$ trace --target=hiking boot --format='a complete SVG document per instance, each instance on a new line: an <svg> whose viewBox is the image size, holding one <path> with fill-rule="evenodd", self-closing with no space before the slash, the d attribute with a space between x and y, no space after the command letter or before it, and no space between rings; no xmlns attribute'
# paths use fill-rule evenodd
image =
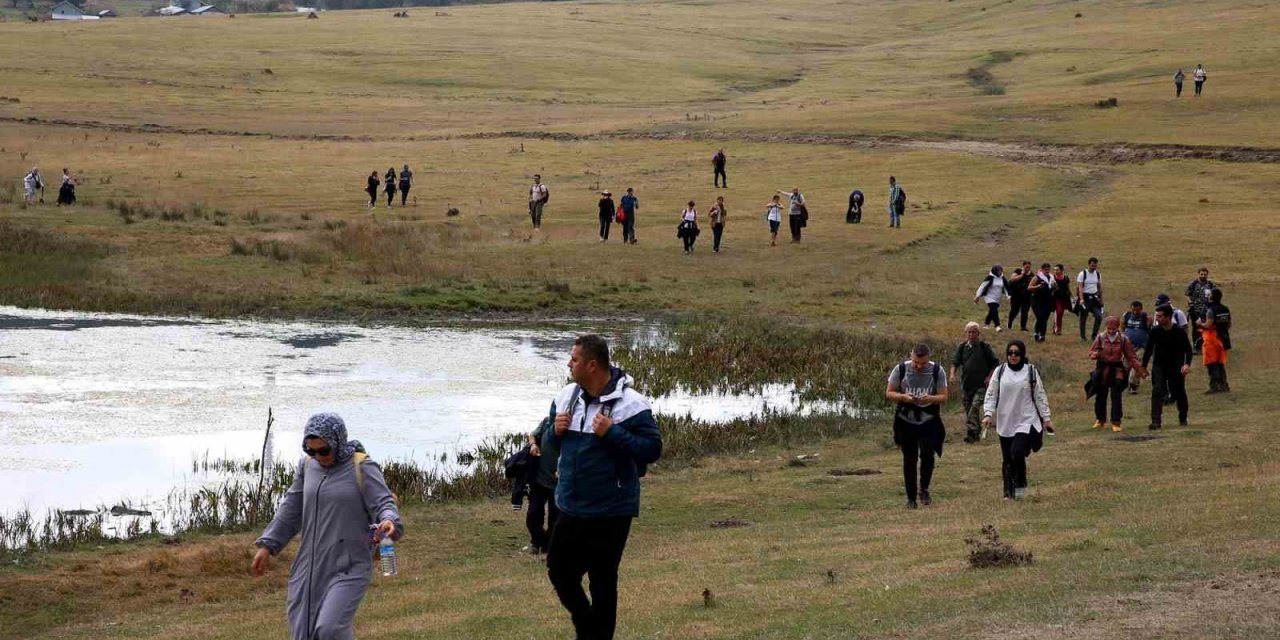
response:
<svg viewBox="0 0 1280 640"><path fill-rule="evenodd" d="M905 506L908 509L917 509L918 507L917 502L913 500L907 499Z"/></svg>
<svg viewBox="0 0 1280 640"><path fill-rule="evenodd" d="M1123 431L1122 426L1120 422L1112 422L1111 425L1111 429L1113 433L1117 433Z"/></svg>
<svg viewBox="0 0 1280 640"><path fill-rule="evenodd" d="M921 490L919 498L920 504L924 506L930 506L932 503L930 494L928 490Z"/></svg>
<svg viewBox="0 0 1280 640"><path fill-rule="evenodd" d="M1188 426L1188 422L1187 418L1180 418L1179 421L1179 426L1184 426L1182 427Z"/></svg>
<svg viewBox="0 0 1280 640"><path fill-rule="evenodd" d="M1150 424L1149 425L1149 430L1154 431L1159 430L1162 428L1160 423L1156 423L1154 422Z"/></svg>
<svg viewBox="0 0 1280 640"><path fill-rule="evenodd" d="M1103 421L1101 420L1095 420L1095 422L1092 427L1092 429L1101 429L1104 425Z"/></svg>

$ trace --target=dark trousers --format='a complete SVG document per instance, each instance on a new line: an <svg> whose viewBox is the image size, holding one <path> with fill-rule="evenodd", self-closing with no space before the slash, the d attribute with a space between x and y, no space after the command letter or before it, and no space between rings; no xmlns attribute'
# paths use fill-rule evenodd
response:
<svg viewBox="0 0 1280 640"><path fill-rule="evenodd" d="M1183 83L1179 82L1175 84L1176 97L1180 97L1181 94L1183 89Z"/></svg>
<svg viewBox="0 0 1280 640"><path fill-rule="evenodd" d="M406 206L407 199L411 184L407 182L401 182L399 185L399 189L401 196L402 206Z"/></svg>
<svg viewBox="0 0 1280 640"><path fill-rule="evenodd" d="M1102 365L1099 369L1099 381L1094 400L1094 408L1096 421L1107 421L1107 403L1109 397L1111 402L1110 419L1111 423L1121 423L1123 418L1123 398L1127 383L1124 374L1124 369L1123 365L1117 365L1112 371L1113 381L1109 384L1103 384L1108 365Z"/></svg>
<svg viewBox="0 0 1280 640"><path fill-rule="evenodd" d="M569 611L578 640L612 640L616 626L618 570L632 522L632 517L615 517L591 519L576 518L562 514L551 536L550 548L547 559L548 576L564 608ZM588 599L582 587L582 579L585 574L589 578L591 599Z"/></svg>
<svg viewBox="0 0 1280 640"><path fill-rule="evenodd" d="M1079 317L1079 326L1080 336L1082 340L1092 340L1098 335L1103 317L1103 307L1098 297L1094 295L1084 294L1083 299L1083 309ZM1092 331L1092 335L1086 337L1086 322L1091 315L1094 319Z"/></svg>
<svg viewBox="0 0 1280 640"><path fill-rule="evenodd" d="M1194 81L1195 96L1200 96L1201 94L1204 81Z"/></svg>
<svg viewBox="0 0 1280 640"><path fill-rule="evenodd" d="M721 242L724 228L724 224L713 224L712 228L713 234L713 250L717 252L720 250Z"/></svg>
<svg viewBox="0 0 1280 640"><path fill-rule="evenodd" d="M1002 468L1004 488L1004 497L1014 498L1014 489L1027 488L1027 459L1032 451L1033 439L1030 433L1018 433L1011 437L999 437L1002 456Z"/></svg>
<svg viewBox="0 0 1280 640"><path fill-rule="evenodd" d="M367 191L370 197L369 206L372 207L376 205L377 197L378 193L376 189L372 189Z"/></svg>
<svg viewBox="0 0 1280 640"><path fill-rule="evenodd" d="M1166 393L1171 394L1177 406L1180 423L1187 420L1189 404L1185 386L1185 377L1181 372L1180 366L1166 368L1158 366L1153 366L1150 371L1152 379L1151 392L1151 424L1156 425L1161 425Z"/></svg>
<svg viewBox="0 0 1280 640"><path fill-rule="evenodd" d="M987 302L988 312L984 321L984 326L989 325L999 328L1001 323L999 312L1000 303Z"/></svg>
<svg viewBox="0 0 1280 640"><path fill-rule="evenodd" d="M554 489L546 488L535 482L531 482L529 493L529 506L526 516L526 526L530 534L530 544L533 549L546 553L549 549L550 537L560 513L554 501ZM544 529L544 516L546 524Z"/></svg>
<svg viewBox="0 0 1280 640"><path fill-rule="evenodd" d="M625 219L622 223L623 235L623 243L635 241L634 213L628 213Z"/></svg>
<svg viewBox="0 0 1280 640"><path fill-rule="evenodd" d="M1043 340L1047 332L1050 318L1053 312L1053 301L1047 301L1045 302L1036 302L1033 306L1035 321L1034 333L1037 340Z"/></svg>
<svg viewBox="0 0 1280 640"><path fill-rule="evenodd" d="M1020 329L1026 332L1028 316L1031 306L1031 299L1029 295L1011 296L1011 303L1008 328L1012 329L1017 318L1021 317Z"/></svg>
<svg viewBox="0 0 1280 640"><path fill-rule="evenodd" d="M718 166L714 168L713 184L718 188L723 182L723 187L727 188L727 176L724 167Z"/></svg>
<svg viewBox="0 0 1280 640"><path fill-rule="evenodd" d="M600 226L599 236L603 240L608 240L610 232L610 228L613 220L609 217L602 216L599 218Z"/></svg>
<svg viewBox="0 0 1280 640"><path fill-rule="evenodd" d="M393 205L395 194L396 193L394 189L389 189L385 191L387 198L387 206L390 207Z"/></svg>
<svg viewBox="0 0 1280 640"><path fill-rule="evenodd" d="M529 206L532 225L535 229L540 228L545 200L530 202Z"/></svg>
<svg viewBox="0 0 1280 640"><path fill-rule="evenodd" d="M903 469L905 489L908 501L915 502L918 496L918 490L928 491L934 470L936 442L933 435L923 435L919 429L902 430L900 437L900 446L903 456ZM919 468L919 481L917 486L917 464Z"/></svg>
<svg viewBox="0 0 1280 640"><path fill-rule="evenodd" d="M802 216L800 215L789 215L789 226L793 242L798 242L801 240L802 226L801 228Z"/></svg>

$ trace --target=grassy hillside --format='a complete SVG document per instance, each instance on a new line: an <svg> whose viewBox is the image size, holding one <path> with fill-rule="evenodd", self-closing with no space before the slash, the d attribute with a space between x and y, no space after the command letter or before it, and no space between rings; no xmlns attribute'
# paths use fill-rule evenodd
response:
<svg viewBox="0 0 1280 640"><path fill-rule="evenodd" d="M1277 11L1267 3L1097 1L746 2L535 3L414 10L406 21L380 11L176 21L124 19L96 24L0 24L0 114L0 303L50 307L415 321L468 316L754 316L839 329L959 338L964 321L982 318L971 294L992 262L1102 260L1109 311L1181 288L1207 264L1235 312L1232 395L1203 397L1203 369L1192 373L1192 425L1137 442L1090 431L1091 412L1078 391L1088 362L1072 333L1031 350L1061 374L1046 382L1060 434L1031 460L1032 501L1000 502L996 444L950 445L939 469L933 509L901 511L899 462L883 430L827 442L718 457L651 475L623 569L622 637L743 638L1263 638L1280 630L1277 459L1268 443L1269 382L1280 372L1280 347L1263 335L1280 308L1274 203L1280 196L1278 85L1267 81L1280 58ZM247 577L249 535L51 555L34 567L0 568L0 638L274 638L283 635L284 566L260 582ZM522 526L498 503L411 510L404 576L376 584L357 622L360 638L565 637L568 628L539 565L519 554ZM718 194L731 208L724 253L680 254L673 227L688 198L703 212ZM769 247L762 205L774 191L800 185L814 214L803 244ZM636 247L596 242L595 202L602 187L619 194L631 185L642 198ZM52 177L65 165L80 175L82 207L22 206L17 179L34 163ZM1037 561L1012 571L967 569L963 540L988 523ZM363 205L363 176L407 163L418 173L410 207L369 211ZM537 171L553 188L542 233L529 231L524 201L528 176ZM1202 61L1210 71L1205 97L1172 99L1171 73ZM903 229L885 228L887 175L899 176L912 198ZM729 155L730 190L709 188L709 156L721 145ZM1147 398L1128 396L1125 436L1146 435ZM846 194L856 186L869 195L863 225L843 224ZM828 470L860 467L882 475L833 478ZM745 528L710 528L725 517L749 521ZM799 468L786 460L816 451L818 458ZM955 408L947 414L953 435L963 424ZM1118 109L1092 106L1115 96Z"/></svg>

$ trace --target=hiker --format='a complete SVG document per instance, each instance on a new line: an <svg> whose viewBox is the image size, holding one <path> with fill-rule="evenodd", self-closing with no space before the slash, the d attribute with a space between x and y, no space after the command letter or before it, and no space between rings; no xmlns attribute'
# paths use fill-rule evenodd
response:
<svg viewBox="0 0 1280 640"><path fill-rule="evenodd" d="M1040 268L1032 277L1027 289L1031 297L1032 307L1035 317L1035 323L1033 338L1035 342L1044 342L1053 305L1052 277L1049 263L1043 263Z"/></svg>
<svg viewBox="0 0 1280 640"><path fill-rule="evenodd" d="M1211 291L1211 302L1205 317L1200 323L1203 340L1203 362L1207 369L1210 382L1207 394L1230 392L1226 368L1230 346L1229 330L1231 323L1230 309L1221 302L1223 294L1221 289L1216 288Z"/></svg>
<svg viewBox="0 0 1280 640"><path fill-rule="evenodd" d="M387 207L390 208L393 206L396 190L397 174L393 167L389 168L384 177L384 192L387 198Z"/></svg>
<svg viewBox="0 0 1280 640"><path fill-rule="evenodd" d="M979 325L975 322L968 322L965 327L965 341L958 345L953 355L949 377L950 385L956 384L958 372L963 393L962 399L966 422L966 432L964 442L972 444L979 440L981 433L981 420L983 402L991 375L1000 362L993 349L982 339Z"/></svg>
<svg viewBox="0 0 1280 640"><path fill-rule="evenodd" d="M802 227L807 226L808 213L805 200L798 187L793 187L789 197L789 213L788 220L793 244L801 242Z"/></svg>
<svg viewBox="0 0 1280 640"><path fill-rule="evenodd" d="M26 204L30 205L35 204L37 191L42 191L43 187L43 180L39 172L38 167L32 167L29 173L25 175L23 180L25 200Z"/></svg>
<svg viewBox="0 0 1280 640"><path fill-rule="evenodd" d="M1156 306L1155 325L1151 327L1147 345L1141 361L1144 369L1150 364L1148 375L1152 378L1151 401L1151 422L1148 429L1157 430L1161 428L1163 410L1167 395L1171 394L1177 406L1180 426L1186 426L1188 417L1188 400L1185 388L1185 376L1191 371L1192 349L1187 334L1174 323L1174 308L1167 303Z"/></svg>
<svg viewBox="0 0 1280 640"><path fill-rule="evenodd" d="M1010 312L1008 327L1012 331L1016 319L1020 319L1020 330L1026 333L1028 316L1031 308L1031 297L1028 286L1034 276L1031 262L1024 260L1019 268L1015 268L1009 280Z"/></svg>
<svg viewBox="0 0 1280 640"><path fill-rule="evenodd" d="M719 149L712 159L714 175L713 176L713 183L716 188L720 188L723 181L723 187L727 189L727 175L725 170L727 159L723 149Z"/></svg>
<svg viewBox="0 0 1280 640"><path fill-rule="evenodd" d="M76 200L75 187L75 182L68 169L64 168L62 172L62 177L57 202L57 206L69 206L74 204Z"/></svg>
<svg viewBox="0 0 1280 640"><path fill-rule="evenodd" d="M902 450L907 509L915 509L920 504L927 506L931 504L930 486L934 467L934 456L942 456L945 433L939 406L947 400L947 376L940 366L929 359L931 349L923 343L913 347L910 358L894 367L889 375L885 398L897 403L893 424L894 442ZM917 463L919 463L919 483L917 487Z"/></svg>
<svg viewBox="0 0 1280 640"><path fill-rule="evenodd" d="M1207 73L1202 64L1197 64L1196 68L1193 70L1194 92L1195 97L1199 97L1201 94L1203 85L1207 78Z"/></svg>
<svg viewBox="0 0 1280 640"><path fill-rule="evenodd" d="M992 326L997 333L1003 329L999 314L1000 303L1007 294L1010 284L1003 274L1003 267L997 263L991 269L978 288L973 299L974 304L978 303L981 298L987 305L988 311L983 323L983 327Z"/></svg>
<svg viewBox="0 0 1280 640"><path fill-rule="evenodd" d="M536 555L540 553L545 554L549 551L550 537L560 513L555 503L555 492L557 484L557 468L559 457L559 444L553 437L553 421L549 418L543 418L537 429L528 436L530 454L535 460L536 468L533 472L529 488L529 507L526 517L526 526L530 534L530 552Z"/></svg>
<svg viewBox="0 0 1280 640"><path fill-rule="evenodd" d="M780 193L774 195L771 202L766 204L767 210L766 216L769 226L771 237L770 246L776 246L776 240L781 221L781 216L782 206L780 200Z"/></svg>
<svg viewBox="0 0 1280 640"><path fill-rule="evenodd" d="M846 215L846 223L860 223L862 215L862 208L864 201L864 194L859 190L855 189L850 195L848 209Z"/></svg>
<svg viewBox="0 0 1280 640"><path fill-rule="evenodd" d="M533 177L533 183L530 187L529 192L529 210L532 223L533 229L540 230L544 206L549 199L549 190L547 186L541 183L541 176L536 173Z"/></svg>
<svg viewBox="0 0 1280 640"><path fill-rule="evenodd" d="M1183 89L1183 83L1186 76L1181 68L1174 74L1173 79L1175 86L1175 97L1180 97Z"/></svg>
<svg viewBox="0 0 1280 640"><path fill-rule="evenodd" d="M1054 430L1046 393L1038 370L1029 363L1025 343L1016 339L1007 343L1006 362L995 371L993 381L985 393L983 411L983 428L995 427L1001 443L1004 496L1006 500L1021 500L1027 495L1027 459L1031 453L1042 449L1044 431L1053 434Z"/></svg>
<svg viewBox="0 0 1280 640"><path fill-rule="evenodd" d="M619 368L610 365L608 345L599 335L584 335L575 340L568 366L572 382L560 391L550 409L554 427L551 439L560 449L555 500L561 513L552 532L547 560L548 576L564 608L569 612L578 638L612 640L616 626L618 570L633 519L639 516L640 482L647 466L659 460L662 449L661 435L647 399L634 389L634 379ZM591 599L587 599L582 587L584 573L589 579Z"/></svg>
<svg viewBox="0 0 1280 640"><path fill-rule="evenodd" d="M623 225L623 243L636 244L635 229L635 218L639 205L638 199L634 194L633 188L628 188L625 195L620 199L619 208L617 215L618 221Z"/></svg>
<svg viewBox="0 0 1280 640"><path fill-rule="evenodd" d="M1140 376L1144 370L1138 359L1133 345L1120 330L1120 319L1110 315L1105 322L1106 330L1095 338L1089 352L1090 359L1096 362L1095 369L1090 380L1092 392L1095 396L1094 410L1096 419L1093 428L1102 429L1107 417L1107 403L1109 397L1111 403L1110 422L1113 433L1122 431L1123 409L1123 393L1128 384L1129 371L1136 371Z"/></svg>
<svg viewBox="0 0 1280 640"><path fill-rule="evenodd" d="M1197 278L1189 283L1184 292L1188 306L1189 320L1192 330L1192 340L1193 348L1196 353L1201 352L1201 331L1200 324L1206 317L1212 291L1218 288L1209 278L1209 268L1201 267L1198 271Z"/></svg>
<svg viewBox="0 0 1280 640"><path fill-rule="evenodd" d="M398 189L401 195L402 207L406 206L408 194L412 185L413 173L410 169L409 165L405 164L400 172L399 177Z"/></svg>
<svg viewBox="0 0 1280 640"><path fill-rule="evenodd" d="M372 209L376 207L377 196L379 191L380 181L378 172L375 169L367 179L366 193L368 193L370 199L369 201L368 208Z"/></svg>
<svg viewBox="0 0 1280 640"><path fill-rule="evenodd" d="M252 573L261 577L269 567L269 556L278 555L295 535L301 534L301 541L290 571L287 614L293 640L334 639L353 639L354 617L373 575L372 544L386 535L398 541L404 533L399 511L378 464L368 459L358 441L349 440L344 421L334 413L320 413L310 417L303 431L304 458L299 462L292 485L285 493L272 520L255 543L258 548L252 560Z"/></svg>
<svg viewBox="0 0 1280 640"><path fill-rule="evenodd" d="M710 210L709 213L712 223L713 239L713 251L718 253L720 250L727 212L723 196L718 196L715 203Z"/></svg>
<svg viewBox="0 0 1280 640"><path fill-rule="evenodd" d="M1097 337L1104 313L1100 275L1098 271L1098 260L1095 256L1088 259L1088 267L1077 275L1077 302L1080 308L1079 322L1081 341L1091 340ZM1090 337L1086 338L1085 331L1086 322L1089 316L1093 316L1094 320L1092 333Z"/></svg>
<svg viewBox="0 0 1280 640"><path fill-rule="evenodd" d="M1052 274L1053 278L1050 289L1052 293L1054 317L1052 335L1061 335L1062 329L1062 322L1065 312L1073 309L1074 302L1070 280L1065 274L1065 266L1059 263L1054 266Z"/></svg>
<svg viewBox="0 0 1280 640"><path fill-rule="evenodd" d="M694 200L690 200L685 208L681 211L681 220L679 224L677 236L682 240L685 254L689 254L693 251L695 242L700 232L697 223L697 213Z"/></svg>
<svg viewBox="0 0 1280 640"><path fill-rule="evenodd" d="M905 191L897 182L895 176L889 176L889 203L890 227L900 228L901 224L901 217L905 211L906 195Z"/></svg>
<svg viewBox="0 0 1280 640"><path fill-rule="evenodd" d="M616 216L616 208L610 191L605 190L601 192L601 198L598 203L598 214L600 226L599 234L601 243L607 242L610 232L610 228Z"/></svg>
<svg viewBox="0 0 1280 640"><path fill-rule="evenodd" d="M1145 360L1145 350L1150 335L1151 323L1149 316L1144 310L1141 300L1135 300L1131 302L1130 310L1126 312L1122 318L1122 326L1125 335ZM1140 376L1131 375L1129 390L1131 395L1136 395L1140 385Z"/></svg>
<svg viewBox="0 0 1280 640"><path fill-rule="evenodd" d="M1162 305L1169 305L1173 311L1172 320L1174 325L1185 333L1189 325L1189 319L1186 313L1176 307L1173 306L1171 297L1166 293L1157 294L1155 301L1156 308Z"/></svg>

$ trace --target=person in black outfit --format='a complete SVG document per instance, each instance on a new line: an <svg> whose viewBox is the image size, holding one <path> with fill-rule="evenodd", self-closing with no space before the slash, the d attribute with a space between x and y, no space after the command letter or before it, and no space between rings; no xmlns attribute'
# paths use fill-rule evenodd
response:
<svg viewBox="0 0 1280 640"><path fill-rule="evenodd" d="M862 208L864 201L864 194L859 190L855 189L850 195L848 209L846 215L846 223L860 223L862 215Z"/></svg>
<svg viewBox="0 0 1280 640"><path fill-rule="evenodd" d="M375 169L367 179L366 193L367 192L369 196L368 208L375 208L380 184L378 173Z"/></svg>
<svg viewBox="0 0 1280 640"><path fill-rule="evenodd" d="M1151 328L1142 361L1144 370L1154 359L1154 366L1146 370L1152 378L1151 393L1151 422L1148 429L1157 430L1161 428L1166 389L1172 394L1178 408L1179 424L1185 426L1188 418L1188 399L1185 387L1185 377L1190 370L1192 358L1192 347L1186 332L1173 324L1174 309L1166 303L1156 308L1155 325Z"/></svg>
<svg viewBox="0 0 1280 640"><path fill-rule="evenodd" d="M559 456L558 445L551 436L552 424L549 418L543 420L538 427L529 437L530 455L534 457L536 468L529 484L529 508L526 518L526 525L530 535L530 552L535 554L548 552L551 534L560 513L554 499L557 480L556 474ZM544 529L544 515L546 524Z"/></svg>
<svg viewBox="0 0 1280 640"><path fill-rule="evenodd" d="M1028 286L1035 318L1034 341L1039 342L1044 342L1048 330L1049 320L1053 312L1054 306L1052 287L1053 279L1050 272L1051 266L1048 262L1042 264L1040 270L1033 274Z"/></svg>
<svg viewBox="0 0 1280 640"><path fill-rule="evenodd" d="M611 224L613 223L616 213L616 207L609 190L601 191L602 196L598 204L600 229L599 233L601 243L607 242L609 236Z"/></svg>
<svg viewBox="0 0 1280 640"><path fill-rule="evenodd" d="M396 192L396 173L393 167L388 169L384 177L384 191L387 197L387 207L391 208L393 204Z"/></svg>
<svg viewBox="0 0 1280 640"><path fill-rule="evenodd" d="M713 179L714 186L718 188L723 184L723 188L727 188L727 175L725 170L727 159L723 149L719 149L712 159L714 172Z"/></svg>
<svg viewBox="0 0 1280 640"><path fill-rule="evenodd" d="M401 195L402 207L406 205L408 194L412 185L413 172L410 170L409 165L405 164L399 175L399 180L398 187Z"/></svg>
<svg viewBox="0 0 1280 640"><path fill-rule="evenodd" d="M1012 277L1009 278L1010 312L1008 327L1011 331L1015 321L1020 315L1020 330L1026 333L1028 316L1031 308L1031 297L1028 289L1033 273L1031 262L1023 260L1021 267L1014 269Z"/></svg>

